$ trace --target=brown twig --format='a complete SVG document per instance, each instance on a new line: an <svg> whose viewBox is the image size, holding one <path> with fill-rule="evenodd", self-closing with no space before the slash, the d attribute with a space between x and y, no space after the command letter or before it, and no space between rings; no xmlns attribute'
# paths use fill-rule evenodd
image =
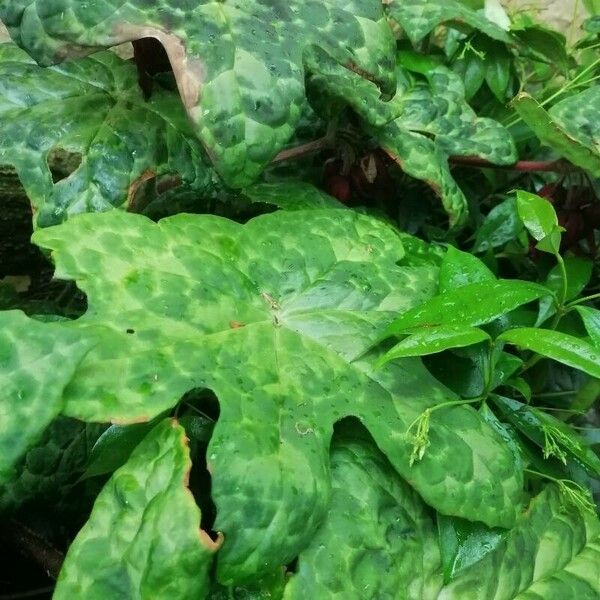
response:
<svg viewBox="0 0 600 600"><path fill-rule="evenodd" d="M537 161L529 161L525 160L519 161L511 165L498 165L484 159L472 156L451 156L449 160L451 164L470 167L481 168L488 168L508 170L522 172L545 172L566 173L580 170L576 166L565 160ZM273 159L272 163L277 163L289 160L301 158L308 155L316 153L333 146L333 141L332 136L328 135L316 140L291 148L282 151Z"/></svg>
<svg viewBox="0 0 600 600"><path fill-rule="evenodd" d="M332 146L332 140L330 136L325 136L316 140L291 148L282 151L276 155L272 162L277 163L292 159L297 159L312 154L317 153Z"/></svg>
<svg viewBox="0 0 600 600"><path fill-rule="evenodd" d="M0 527L0 534L11 542L19 551L23 555L31 559L41 567L47 574L51 578L56 580L64 560L64 555L51 545L50 543L37 533L15 520L11 520L2 523Z"/></svg>

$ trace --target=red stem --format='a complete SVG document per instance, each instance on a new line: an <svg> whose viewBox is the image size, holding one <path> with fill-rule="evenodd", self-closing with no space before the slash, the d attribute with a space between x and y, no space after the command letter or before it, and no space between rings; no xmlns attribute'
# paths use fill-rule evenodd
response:
<svg viewBox="0 0 600 600"><path fill-rule="evenodd" d="M523 172L547 172L564 173L578 170L578 168L565 160L535 161L518 161L511 165L498 165L484 159L472 156L452 156L448 159L451 164L470 167L481 168L488 168L508 170ZM332 146L332 140L329 136L325 136L316 140L291 148L282 151L273 159L272 163L277 163L293 159L298 159L311 154L319 152Z"/></svg>

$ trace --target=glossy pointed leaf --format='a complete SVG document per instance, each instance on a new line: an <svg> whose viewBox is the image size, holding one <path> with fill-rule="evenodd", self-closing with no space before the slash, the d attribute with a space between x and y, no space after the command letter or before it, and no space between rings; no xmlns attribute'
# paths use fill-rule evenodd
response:
<svg viewBox="0 0 600 600"><path fill-rule="evenodd" d="M118 211L77 217L58 227L38 230L35 240L53 251L59 278L75 278L88 297L88 313L63 327L80 332L99 331L100 343L85 359L64 394L67 414L86 420L136 421L148 419L175 405L186 391L199 387L213 390L220 402L220 415L207 452L218 516L215 528L224 532L226 541L219 555L219 579L226 585L288 563L311 538L327 508L329 499L328 450L333 423L347 416L359 416L396 469L410 481L428 503L445 513L476 517L490 525L509 526L515 518L523 476L500 439L470 407L451 407L431 417L431 443L422 461L410 467L411 441L404 432L425 409L456 396L438 384L415 358L374 371L377 353L355 360L397 313L421 303L433 293L437 271L433 266L407 267L397 265L402 256L401 238L393 228L373 218L345 210L278 211L241 225L215 216L178 215L155 224L143 217Z"/></svg>
<svg viewBox="0 0 600 600"><path fill-rule="evenodd" d="M544 411L501 396L493 396L493 402L499 409L504 417L526 436L543 449L545 458L553 457L565 463L568 457L577 459L594 476L600 476L600 458L571 427Z"/></svg>
<svg viewBox="0 0 600 600"><path fill-rule="evenodd" d="M442 262L439 278L440 294L468 284L489 281L495 281L496 277L484 263L470 253L459 250L453 246L449 246Z"/></svg>
<svg viewBox="0 0 600 600"><path fill-rule="evenodd" d="M174 421L165 420L149 433L124 465L113 475L97 498L90 518L69 548L53 597L57 600L80 598L103 600L107 598L137 598L141 600L187 600L191 598L206 598L209 590L209 569L218 546L200 527L200 512L186 483L191 465L184 429Z"/></svg>
<svg viewBox="0 0 600 600"><path fill-rule="evenodd" d="M417 328L426 328L444 325L456 325L475 326L490 322L522 305L529 303L548 294L548 290L542 286L533 283L517 280L500 280L487 282L472 283L436 296L419 306L412 308L399 316L386 330L384 335L388 337L398 333L411 331Z"/></svg>
<svg viewBox="0 0 600 600"><path fill-rule="evenodd" d="M183 2L176 0L160 3L135 0L117 5L100 0L90 0L84 3L72 0L56 0L48 10L46 1L7 0L0 5L0 17L8 27L14 40L41 62L47 64L139 38L156 37L164 46L170 59L182 99L200 137L220 173L233 187L242 187L252 182L290 138L300 117L304 96L304 52L315 45L336 61L387 88L393 88L394 40L379 0L357 0L349 4L338 0L317 3L300 0L275 4L261 0L246 0L242 6L235 0L216 2Z"/></svg>
<svg viewBox="0 0 600 600"><path fill-rule="evenodd" d="M520 93L513 102L514 108L525 122L533 131L543 144L549 146L559 154L574 164L588 171L596 176L600 176L600 152L598 148L598 141L600 133L596 116L600 106L600 87L593 86L588 89L573 96L569 97L553 106L548 112L542 107L530 96L525 93Z"/></svg>
<svg viewBox="0 0 600 600"><path fill-rule="evenodd" d="M327 515L311 542L299 556L297 573L292 576L284 595L284 600L303 600L307 598L402 598L406 600L418 600L432 597L441 588L441 578L438 571L440 561L435 527L425 505L419 497L394 471L390 464L364 432L347 430L334 441L331 460L332 480L332 496Z"/></svg>
<svg viewBox="0 0 600 600"><path fill-rule="evenodd" d="M11 44L1 44L0 50L0 164L10 164L15 167L36 212L36 223L42 226L55 225L75 213L103 211L115 208L132 208L137 188L146 180L167 175L179 177L183 186L198 193L211 193L217 185L200 143L196 140L177 95L157 89L147 102L137 84L137 73L134 65L109 51L49 69L40 68L21 50ZM49 162L56 153L63 153L67 177L54 182Z"/></svg>
<svg viewBox="0 0 600 600"><path fill-rule="evenodd" d="M593 270L593 261L577 256L566 256L564 259L564 266L566 274L567 284L565 300L569 301L574 299L581 294L590 281ZM559 265L555 265L548 274L545 284L557 294L561 294L563 289L563 277L562 270Z"/></svg>
<svg viewBox="0 0 600 600"><path fill-rule="evenodd" d="M537 353L589 374L593 377L600 378L600 349L576 337L562 332L544 329L528 328L512 329L502 334L499 339Z"/></svg>
<svg viewBox="0 0 600 600"><path fill-rule="evenodd" d="M13 467L30 446L38 441L47 427L64 407L63 391L73 376L79 364L95 342L89 336L66 329L58 323L43 324L28 318L20 311L0 311L0 486L13 478Z"/></svg>
<svg viewBox="0 0 600 600"><path fill-rule="evenodd" d="M489 335L481 329L460 325L441 325L423 329L410 335L390 349L380 360L378 364L383 364L395 359L411 356L420 356L437 353L450 349L470 346L490 339Z"/></svg>
<svg viewBox="0 0 600 600"><path fill-rule="evenodd" d="M597 575L600 562L600 521L588 513L582 513L562 498L555 486L550 486L532 500L530 507L521 517L518 524L498 547L473 566L462 573L439 593L438 600L576 600L597 598L600 594L600 582Z"/></svg>
<svg viewBox="0 0 600 600"><path fill-rule="evenodd" d="M417 43L439 25L444 24L452 25L456 24L460 26L464 24L485 34L494 39L505 42L510 43L511 39L505 30L485 17L485 15L473 10L457 0L386 0L389 17L399 23L413 43Z"/></svg>
<svg viewBox="0 0 600 600"><path fill-rule="evenodd" d="M540 241L552 234L554 230L558 227L558 219L555 211L551 203L546 199L532 193L520 190L516 193L518 213L525 226L531 235L535 240Z"/></svg>
<svg viewBox="0 0 600 600"><path fill-rule="evenodd" d="M600 310L591 307L579 305L575 307L575 309L581 317L587 332L593 344L598 348L600 348Z"/></svg>
<svg viewBox="0 0 600 600"><path fill-rule="evenodd" d="M503 245L517 237L523 227L517 211L516 201L513 197L508 199L494 207L488 214L477 231L473 251L477 253L484 252L491 248L496 248Z"/></svg>

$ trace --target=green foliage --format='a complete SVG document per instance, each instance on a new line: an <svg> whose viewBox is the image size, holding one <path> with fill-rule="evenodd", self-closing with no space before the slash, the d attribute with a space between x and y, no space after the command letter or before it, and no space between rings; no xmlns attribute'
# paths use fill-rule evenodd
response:
<svg viewBox="0 0 600 600"><path fill-rule="evenodd" d="M0 14L14 41L0 46L0 518L16 520L67 553L53 597L141 599L433 599L599 598L600 472L597 400L600 394L598 90L598 30L592 17L576 45L522 11L509 17L497 2L379 0L273 1L135 0L117 5L99 0L0 0ZM28 595L30 579L13 584L8 573L7 594ZM133 60L122 57L107 48L132 40ZM20 538L6 542L17 557L29 551Z"/></svg>

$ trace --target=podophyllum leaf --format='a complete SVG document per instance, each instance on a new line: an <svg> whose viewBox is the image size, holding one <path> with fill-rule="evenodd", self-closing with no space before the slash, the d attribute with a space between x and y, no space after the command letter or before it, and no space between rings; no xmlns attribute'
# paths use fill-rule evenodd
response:
<svg viewBox="0 0 600 600"><path fill-rule="evenodd" d="M380 360L378 364L384 364L395 359L411 356L420 356L437 353L449 349L470 346L481 342L490 340L490 336L484 331L475 327L470 327L462 325L441 325L425 328L410 335L389 350Z"/></svg>
<svg viewBox="0 0 600 600"><path fill-rule="evenodd" d="M491 248L499 247L516 238L523 228L522 223L518 215L515 198L508 198L508 199L494 207L485 218L483 222L477 231L473 252L477 253L484 252Z"/></svg>
<svg viewBox="0 0 600 600"><path fill-rule="evenodd" d="M38 441L46 428L63 408L62 394L81 361L94 343L89 337L67 329L60 323L42 323L28 318L20 311L0 312L0 485L9 482L13 475L13 467L29 447Z"/></svg>
<svg viewBox="0 0 600 600"><path fill-rule="evenodd" d="M282 567L273 572L257 579L248 584L232 586L223 586L214 582L209 595L209 600L281 600L285 587L289 580L287 573L285 568Z"/></svg>
<svg viewBox="0 0 600 600"><path fill-rule="evenodd" d="M186 391L196 388L212 389L220 401L220 415L208 451L218 515L216 526L228 539L219 555L219 578L225 584L271 570L292 560L312 536L329 504L328 449L333 423L348 415L359 416L399 473L407 477L427 502L443 513L476 518L490 525L510 526L517 508L523 477L501 440L467 407L452 407L432 416L431 445L422 461L410 468L411 441L403 433L426 408L455 397L435 381L415 358L375 371L372 365L378 354L354 361L397 313L421 303L433 293L437 269L431 266L405 267L396 264L402 256L401 238L390 225L347 210L311 210L265 214L242 225L214 216L178 215L155 224L142 217L119 211L93 215L81 215L60 226L37 231L35 241L53 251L59 278L75 278L88 296L89 311L76 321L62 325L83 335L88 328L105 327L102 340L78 370L64 394L67 413L85 420L140 421L173 406Z"/></svg>
<svg viewBox="0 0 600 600"><path fill-rule="evenodd" d="M444 575L444 584L448 583L462 571L480 560L490 552L495 549L506 536L506 530L486 527L479 523L438 515L437 520L439 535L439 543Z"/></svg>
<svg viewBox="0 0 600 600"><path fill-rule="evenodd" d="M389 17L400 24L406 34L414 44L418 42L439 25L446 23L450 25L461 25L465 24L484 33L490 37L506 43L511 43L511 38L505 30L489 20L482 14L473 10L456 0L385 0Z"/></svg>
<svg viewBox="0 0 600 600"><path fill-rule="evenodd" d="M218 546L200 527L200 512L186 483L191 465L184 429L174 421L166 420L153 429L133 453L125 465L115 472L97 498L91 516L70 547L60 574L53 598L57 600L80 598L103 600L109 598L167 600L206 598L209 590L209 569Z"/></svg>
<svg viewBox="0 0 600 600"><path fill-rule="evenodd" d="M334 198L311 184L301 181L287 181L256 184L243 190L244 195L254 202L271 204L285 210L299 210L333 208L345 208L345 206Z"/></svg>
<svg viewBox="0 0 600 600"><path fill-rule="evenodd" d="M68 496L77 483L84 470L94 443L106 428L104 424L86 423L63 417L58 417L47 427L39 441L27 451L15 468L16 476L4 485L0 485L0 512L15 509L28 502L38 502L44 506L55 505Z"/></svg>
<svg viewBox="0 0 600 600"><path fill-rule="evenodd" d="M557 331L533 328L521 328L508 331L499 336L501 341L507 342L532 351L587 373L593 377L600 378L600 349L576 337Z"/></svg>
<svg viewBox="0 0 600 600"><path fill-rule="evenodd" d="M154 176L177 175L188 188L205 193L217 186L201 145L194 136L178 96L156 88L151 100L146 101L137 83L137 72L134 65L111 52L103 52L91 57L48 69L40 68L21 50L11 44L0 44L0 164L10 164L15 167L37 214L36 221L40 226L55 225L74 213L102 211L130 205L140 183ZM71 175L54 184L49 159L58 151L75 156Z"/></svg>
<svg viewBox="0 0 600 600"><path fill-rule="evenodd" d="M514 108L525 122L533 131L543 144L547 145L574 164L588 171L596 176L600 176L600 153L598 146L600 131L597 118L595 116L600 108L600 89L597 85L557 103L548 112L537 103L532 97L525 93L520 93L513 102Z"/></svg>
<svg viewBox="0 0 600 600"><path fill-rule="evenodd" d="M598 578L598 566L600 559L600 521L588 513L583 514L562 499L555 486L549 486L531 502L529 509L495 550L461 574L440 592L439 600L576 600L597 598L600 593L600 582Z"/></svg>
<svg viewBox="0 0 600 600"><path fill-rule="evenodd" d="M57 0L48 11L46 0L7 0L0 5L0 15L14 39L39 61L46 64L124 42L146 37L158 37L168 53L183 101L199 135L220 173L234 188L250 184L293 134L304 99L304 51L314 46L319 47L335 60L388 89L393 89L394 40L379 0L308 2L301 0L275 4L261 0L209 2L174 0L160 4L137 0L116 6L101 0L91 0L83 4L72 0Z"/></svg>
<svg viewBox="0 0 600 600"><path fill-rule="evenodd" d="M440 294L468 284L489 281L495 281L496 277L484 263L470 253L461 251L453 246L448 246L447 251L442 261L439 278L439 292Z"/></svg>
<svg viewBox="0 0 600 600"><path fill-rule="evenodd" d="M576 458L591 474L596 476L600 475L600 458L573 429L562 421L543 411L526 405L512 399L494 395L492 399L494 403L500 410L503 416L527 437L543 449L546 458L553 456L562 462L566 462L567 457Z"/></svg>
<svg viewBox="0 0 600 600"><path fill-rule="evenodd" d="M438 571L440 560L435 527L425 505L416 493L394 472L393 468L375 445L359 430L350 429L335 439L331 460L332 482L332 496L326 517L309 545L299 556L297 573L293 575L285 591L284 600L303 600L307 598L402 598L406 600L417 600L434 597L441 587L441 578Z"/></svg>
<svg viewBox="0 0 600 600"><path fill-rule="evenodd" d="M600 348L600 310L586 306L579 305L575 307L575 309L581 317L587 332L593 344L598 348Z"/></svg>
<svg viewBox="0 0 600 600"><path fill-rule="evenodd" d="M548 200L537 195L523 190L517 190L516 197L518 214L526 228L535 240L540 241L550 235L558 226L558 220L557 215L552 205Z"/></svg>
<svg viewBox="0 0 600 600"><path fill-rule="evenodd" d="M513 310L519 306L531 302L548 294L548 290L539 284L518 280L500 280L474 283L463 286L436 296L402 314L388 326L384 333L385 337L421 327L427 328L442 325L456 325L473 326L485 324Z"/></svg>
<svg viewBox="0 0 600 600"><path fill-rule="evenodd" d="M408 52L403 62L418 66L423 77L414 77L399 65L396 72L398 84L395 97L384 103L375 85L340 67L334 62L322 56L312 70L311 85L320 94L326 91L340 102L350 105L362 118L366 128L407 174L425 181L440 196L453 225L460 226L466 217L466 199L449 172L448 154L474 155L498 164L513 164L517 158L514 143L508 131L495 121L478 117L465 100L465 90L460 78L446 67L426 64Z"/></svg>

